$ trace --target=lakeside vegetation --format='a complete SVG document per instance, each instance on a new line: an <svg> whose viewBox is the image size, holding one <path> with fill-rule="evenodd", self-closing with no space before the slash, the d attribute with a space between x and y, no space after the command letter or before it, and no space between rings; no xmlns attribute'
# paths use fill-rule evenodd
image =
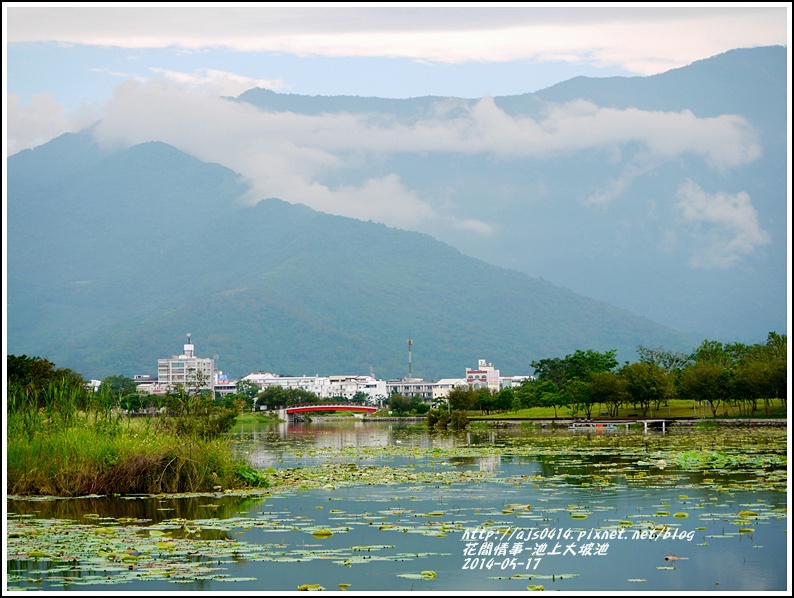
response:
<svg viewBox="0 0 794 598"><path fill-rule="evenodd" d="M107 378L96 393L88 390L82 376L39 357L7 356L7 488L11 494L74 496L98 494L199 492L233 488L268 487L270 473L255 469L242 457L237 457L227 433L235 423L277 421L272 415L252 409L324 402L308 391L274 387L263 390L242 382L236 394L217 399L204 389L206 381L196 372L185 386L175 388L165 396L138 396L133 381L120 375ZM497 392L467 385L455 389L432 409L417 397L391 396L383 416L426 416L427 425L433 430L464 429L472 419L520 419L668 417L673 418L718 418L787 417L787 338L771 332L765 344L751 345L705 342L690 355L640 347L640 361L618 367L614 352L578 351L563 358L544 359L530 364L535 370L535 379ZM352 402L363 402L367 396L362 393Z"/></svg>
<svg viewBox="0 0 794 598"><path fill-rule="evenodd" d="M56 367L46 359L8 356L7 432L7 488L9 493L66 496L126 493L172 493L221 489L229 487L267 485L266 477L242 459L235 458L230 440L222 435L234 424L236 412L213 403L213 398L199 391L201 380L193 387L179 388L164 398L163 412L153 417L131 417L122 406L123 395L102 389L95 393L88 391L81 376L70 370Z"/></svg>
<svg viewBox="0 0 794 598"><path fill-rule="evenodd" d="M453 389L448 395L445 406L431 410L428 416L428 426L441 429L466 427L472 410L483 417L532 412L528 417L556 419L564 414L573 418L663 417L665 410L672 418L674 405L679 417L757 417L784 417L787 410L787 336L769 332L766 343L751 345L740 343L726 344L706 340L689 355L639 346L640 361L620 366L615 357L616 351L597 352L579 350L562 358L543 359L529 364L535 369L535 379L526 381L518 387L496 391L467 385Z"/></svg>

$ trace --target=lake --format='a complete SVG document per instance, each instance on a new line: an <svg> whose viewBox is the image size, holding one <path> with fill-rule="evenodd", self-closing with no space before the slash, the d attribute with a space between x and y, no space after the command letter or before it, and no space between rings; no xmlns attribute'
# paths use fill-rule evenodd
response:
<svg viewBox="0 0 794 598"><path fill-rule="evenodd" d="M538 589L578 592L589 591L787 591L789 556L787 474L788 435L785 427L672 426L665 431L630 429L576 431L526 424L494 427L475 422L463 433L429 433L423 424L366 421L349 417L309 423L238 426L232 434L237 447L255 466L271 473L281 484L260 492L217 492L204 495L7 499L7 588L46 591L256 592L324 589L368 592L435 591L511 592Z"/></svg>

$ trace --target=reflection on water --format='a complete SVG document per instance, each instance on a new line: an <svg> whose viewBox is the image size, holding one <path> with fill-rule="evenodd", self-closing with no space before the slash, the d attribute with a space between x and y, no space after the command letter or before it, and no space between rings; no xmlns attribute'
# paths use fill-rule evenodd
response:
<svg viewBox="0 0 794 598"><path fill-rule="evenodd" d="M125 591L292 591L302 584L317 583L331 591L346 583L354 591L526 591L529 584L562 591L783 591L787 585L788 554L786 474L787 436L786 429L669 430L664 434L627 431L603 434L523 426L492 428L475 426L463 433L430 434L422 424L365 422L351 418L340 421L239 427L233 432L238 448L258 467L280 469L309 480L309 469L334 472L320 487L254 496L234 496L224 493L180 497L156 496L92 497L68 500L7 500L8 567L7 582L12 589L87 591L113 588ZM353 483L361 471L381 471L385 478ZM437 573L431 580L421 576L422 570Z"/></svg>
<svg viewBox="0 0 794 598"><path fill-rule="evenodd" d="M73 499L19 500L11 499L7 500L8 513L12 516L29 517L43 517L92 525L103 525L107 523L106 516L113 522L119 519L133 520L137 525L146 526L168 520L192 520L208 518L217 518L222 519L232 517L242 511L247 511L250 505L259 503L262 499L227 496L220 493L215 495L172 498L147 495L118 497L92 497Z"/></svg>

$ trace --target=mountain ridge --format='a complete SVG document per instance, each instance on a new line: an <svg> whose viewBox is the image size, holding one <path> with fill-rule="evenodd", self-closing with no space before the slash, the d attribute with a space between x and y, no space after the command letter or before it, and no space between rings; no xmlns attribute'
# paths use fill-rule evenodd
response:
<svg viewBox="0 0 794 598"><path fill-rule="evenodd" d="M459 212L476 214L484 208L500 223L499 234L487 241L470 236L461 241L320 212L298 202L264 198L251 208L240 201L251 189L238 173L222 164L204 162L158 139L124 148L100 148L89 131L66 135L8 158L8 351L41 355L91 376L151 372L157 358L176 353L187 330L193 332L198 352L220 355L220 367L238 376L259 369L290 373L375 370L390 378L405 375L405 341L413 338L416 374L430 378L452 376L483 357L505 372L527 373L530 360L563 356L578 349L619 350L619 360L630 360L639 344L689 352L705 338L759 342L785 318L786 259L780 248L784 236L786 151L780 153L779 47L726 53L664 74L622 81L570 80L534 93L493 99L508 114L537 114L548 103L591 98L600 108L633 106L721 115L732 106L753 113L764 151L760 159L727 172L704 170L699 156L660 165L630 182L628 197L615 219L611 205L596 211L582 206L582 199L622 175L623 164L597 149L581 150L574 160L563 157L506 161L445 153L387 155L377 162L378 174L363 169L350 179L397 171L408 188L423 188L428 197L454 193ZM679 233L661 207L688 176L709 193L748 194L772 240L730 271L706 270L690 273L680 248L663 246L665 229ZM260 109L325 111L377 106L384 118L410 123L433 112L436 100L447 101L444 114L453 117L476 100L427 97L408 100L324 98L250 90L234 100L266 99ZM715 90L737 85L743 90L710 101L707 89L713 78ZM621 150L621 159L642 155L631 143ZM346 185L344 172L328 179ZM544 187L556 200L541 202Z"/></svg>

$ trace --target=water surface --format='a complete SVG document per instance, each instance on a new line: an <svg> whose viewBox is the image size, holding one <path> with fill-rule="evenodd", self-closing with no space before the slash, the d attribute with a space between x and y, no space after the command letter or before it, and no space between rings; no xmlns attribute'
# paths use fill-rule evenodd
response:
<svg viewBox="0 0 794 598"><path fill-rule="evenodd" d="M569 591L786 591L788 557L786 472L787 438L786 428L673 428L662 432L622 429L600 433L522 426L492 428L475 425L466 433L429 434L423 425L371 422L347 418L334 422L238 427L233 433L237 447L255 466L290 480L288 489L259 493L219 493L179 497L161 496L88 497L69 500L7 500L7 585L8 589L154 591L292 591L303 585L355 591L524 591L528 588Z"/></svg>

